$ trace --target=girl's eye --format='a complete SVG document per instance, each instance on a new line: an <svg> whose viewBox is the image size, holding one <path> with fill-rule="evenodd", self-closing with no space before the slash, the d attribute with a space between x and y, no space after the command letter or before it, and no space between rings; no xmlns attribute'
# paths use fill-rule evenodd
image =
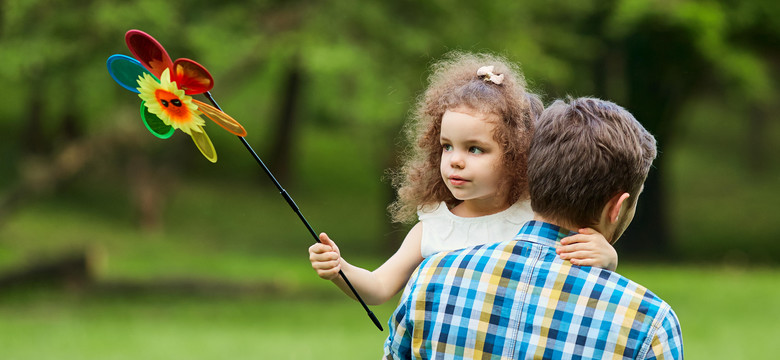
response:
<svg viewBox="0 0 780 360"><path fill-rule="evenodd" d="M451 151L453 147L451 146L453 145L447 144L443 144L442 147L443 151L448 152L446 151Z"/></svg>
<svg viewBox="0 0 780 360"><path fill-rule="evenodd" d="M469 151L474 154L482 154L484 152L481 148L473 146L469 148Z"/></svg>

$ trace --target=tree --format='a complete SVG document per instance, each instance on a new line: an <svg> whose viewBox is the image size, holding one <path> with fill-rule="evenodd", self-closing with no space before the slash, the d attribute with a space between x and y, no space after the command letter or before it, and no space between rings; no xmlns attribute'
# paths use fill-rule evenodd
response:
<svg viewBox="0 0 780 360"><path fill-rule="evenodd" d="M604 35L621 59L622 79L624 86L624 104L657 138L661 152L654 164L656 169L648 177L633 225L626 231L626 238L631 239L618 245L633 256L652 256L667 255L673 252L674 236L669 229L669 208L663 179L666 166L666 159L663 152L675 142L675 130L683 120L680 115L689 102L702 94L715 92L720 97L735 98L747 104L761 104L777 87L766 80L772 78L768 73L767 58L759 52L745 50L741 44L732 40L742 21L752 24L762 21L762 16L757 13L741 18L729 16L736 10L713 3L682 2L671 6L639 1L644 6L632 13L630 8L638 2L622 1L616 3ZM737 7L752 7L741 1ZM607 59L601 66L610 65Z"/></svg>

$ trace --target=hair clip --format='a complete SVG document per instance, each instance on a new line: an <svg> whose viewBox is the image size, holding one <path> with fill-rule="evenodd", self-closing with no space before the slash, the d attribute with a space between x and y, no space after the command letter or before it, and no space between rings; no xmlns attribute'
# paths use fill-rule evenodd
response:
<svg viewBox="0 0 780 360"><path fill-rule="evenodd" d="M492 82L497 85L501 85L504 79L504 74L497 74L499 75L493 73L494 66L490 66L483 66L477 70L477 75L483 78L484 81L488 81Z"/></svg>

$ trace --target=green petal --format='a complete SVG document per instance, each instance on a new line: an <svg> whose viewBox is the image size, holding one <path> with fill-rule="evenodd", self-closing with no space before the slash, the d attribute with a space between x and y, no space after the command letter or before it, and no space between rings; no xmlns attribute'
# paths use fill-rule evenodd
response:
<svg viewBox="0 0 780 360"><path fill-rule="evenodd" d="M146 127L151 133L157 137L162 139L166 139L170 138L173 134L175 130L172 126L166 124L156 115L148 111L148 108L146 107L146 103L142 101L140 109L143 121Z"/></svg>

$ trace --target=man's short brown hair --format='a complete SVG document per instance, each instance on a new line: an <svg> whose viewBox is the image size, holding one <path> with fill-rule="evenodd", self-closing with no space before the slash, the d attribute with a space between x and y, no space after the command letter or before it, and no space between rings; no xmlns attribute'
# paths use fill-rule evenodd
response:
<svg viewBox="0 0 780 360"><path fill-rule="evenodd" d="M636 200L656 154L656 142L654 137L625 109L611 102L593 98L577 98L566 101L558 100L545 110L539 120L529 149L528 174L532 210L544 217L583 227L597 224L603 207L613 196L625 192L629 193L631 205Z"/></svg>

